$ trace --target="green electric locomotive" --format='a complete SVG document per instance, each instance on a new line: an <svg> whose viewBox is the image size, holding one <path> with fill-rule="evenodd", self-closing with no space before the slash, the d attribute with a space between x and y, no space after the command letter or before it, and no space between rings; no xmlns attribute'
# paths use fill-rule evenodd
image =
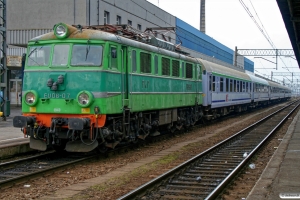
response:
<svg viewBox="0 0 300 200"><path fill-rule="evenodd" d="M201 106L202 102L202 65L200 60L183 55L175 45L147 34L138 34L124 26L75 26L59 23L54 26L54 31L29 40L24 71L22 94L22 109L23 115L14 118L13 125L22 128L25 135L30 136L30 148L44 151L48 148L73 152L87 152L97 148L104 151L111 148L132 143L162 134L162 129L171 131L192 125L202 116Z"/></svg>

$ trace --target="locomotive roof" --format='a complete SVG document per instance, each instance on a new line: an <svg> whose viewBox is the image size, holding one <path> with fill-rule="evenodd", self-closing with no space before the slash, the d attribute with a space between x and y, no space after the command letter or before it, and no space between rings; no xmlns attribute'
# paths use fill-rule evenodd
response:
<svg viewBox="0 0 300 200"><path fill-rule="evenodd" d="M105 31L86 28L77 28L74 26L69 25L65 24L69 32L67 37L63 38L59 38L56 36L54 31L38 36L29 40L29 42L33 42L35 43L39 41L55 40L60 39L58 40L75 39L96 40L109 41L119 43L125 45L134 47L142 49L146 51L153 52L178 59L182 59L186 60L190 62L195 62L197 61L193 58L177 52L168 50L143 42L127 38L127 37L115 33L105 32ZM59 23L62 24L64 23Z"/></svg>
<svg viewBox="0 0 300 200"><path fill-rule="evenodd" d="M241 72L237 70L232 69L228 67L223 66L215 63L204 60L201 60L201 61L203 64L203 71L204 69L208 72L215 73L223 75L237 78L246 80L251 81L250 77L245 73Z"/></svg>

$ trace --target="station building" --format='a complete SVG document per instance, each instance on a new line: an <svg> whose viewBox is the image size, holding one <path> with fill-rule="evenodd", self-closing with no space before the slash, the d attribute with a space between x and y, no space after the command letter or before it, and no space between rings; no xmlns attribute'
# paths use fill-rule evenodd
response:
<svg viewBox="0 0 300 200"><path fill-rule="evenodd" d="M176 33L170 32L157 31L157 37L162 39L164 34L164 39L172 43L177 44L181 43L181 47L183 51L187 52L192 56L204 59L241 70L254 71L254 63L250 60L238 55L237 66L234 67L235 60L234 51L193 27L187 23L145 0L9 0L7 3L7 42L8 46L7 51L7 64L9 71L8 80L9 100L12 105L18 105L21 103L20 99L22 71L21 66L22 55L26 52L26 48L28 40L39 35L50 32L57 23L62 22L73 25L79 25L126 24L131 26L142 33L146 28L155 27L175 27Z"/></svg>

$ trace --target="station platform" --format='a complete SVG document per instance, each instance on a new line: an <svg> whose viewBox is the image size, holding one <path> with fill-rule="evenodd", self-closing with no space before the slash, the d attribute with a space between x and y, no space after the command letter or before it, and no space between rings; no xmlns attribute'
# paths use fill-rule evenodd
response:
<svg viewBox="0 0 300 200"><path fill-rule="evenodd" d="M253 200L262 199L266 200L285 199L300 199L300 113L299 111L291 124L281 143L280 144L269 162L267 166L264 170L260 178L246 199L249 200Z"/></svg>
<svg viewBox="0 0 300 200"><path fill-rule="evenodd" d="M2 118L0 118L0 157L2 158L12 156L16 154L25 153L32 150L29 147L29 138L24 138L24 136L20 129L21 128L17 128L13 127L13 117L22 114L21 110L21 106L11 106L10 109L10 115L6 117L6 121L2 121Z"/></svg>

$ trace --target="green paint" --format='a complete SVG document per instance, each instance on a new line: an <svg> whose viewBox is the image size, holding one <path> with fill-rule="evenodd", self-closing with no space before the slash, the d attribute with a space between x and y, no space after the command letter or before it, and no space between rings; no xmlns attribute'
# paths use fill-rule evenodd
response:
<svg viewBox="0 0 300 200"><path fill-rule="evenodd" d="M34 110L29 107L23 102L22 110L25 114L33 110L37 113L74 114L92 113L95 106L99 107L102 114L119 114L123 112L123 106L128 106L132 112L190 106L194 106L197 103L202 105L202 84L201 80L189 79L183 78L184 74L180 64L179 77L166 76L162 76L161 63L161 55L151 53L151 73L140 73L140 52L146 52L135 47L136 55L137 73L132 73L132 61L131 52L133 48L121 46L120 44L113 42L106 42L99 40L93 40L69 39L55 40L48 40L39 41L37 44L30 42L28 47L46 45L51 46L50 60L48 66L25 66L23 88L23 92L30 90L37 91L39 98ZM72 55L72 45L77 44L87 45L87 49L92 45L102 45L103 47L101 66L71 66L70 62ZM70 51L65 53L68 58L67 62L62 66L51 66L53 49L56 44L63 44L70 45ZM78 103L77 96L82 90L89 91L93 96L93 101L88 108L83 108ZM58 84L58 89L54 90L47 86L49 79L56 83L60 75L64 77L63 83ZM154 74L155 70L154 55L158 55L158 74ZM170 73L172 73L172 64L170 67ZM193 69L196 70L195 63ZM174 59L181 62L179 59ZM196 77L195 72L193 77Z"/></svg>

